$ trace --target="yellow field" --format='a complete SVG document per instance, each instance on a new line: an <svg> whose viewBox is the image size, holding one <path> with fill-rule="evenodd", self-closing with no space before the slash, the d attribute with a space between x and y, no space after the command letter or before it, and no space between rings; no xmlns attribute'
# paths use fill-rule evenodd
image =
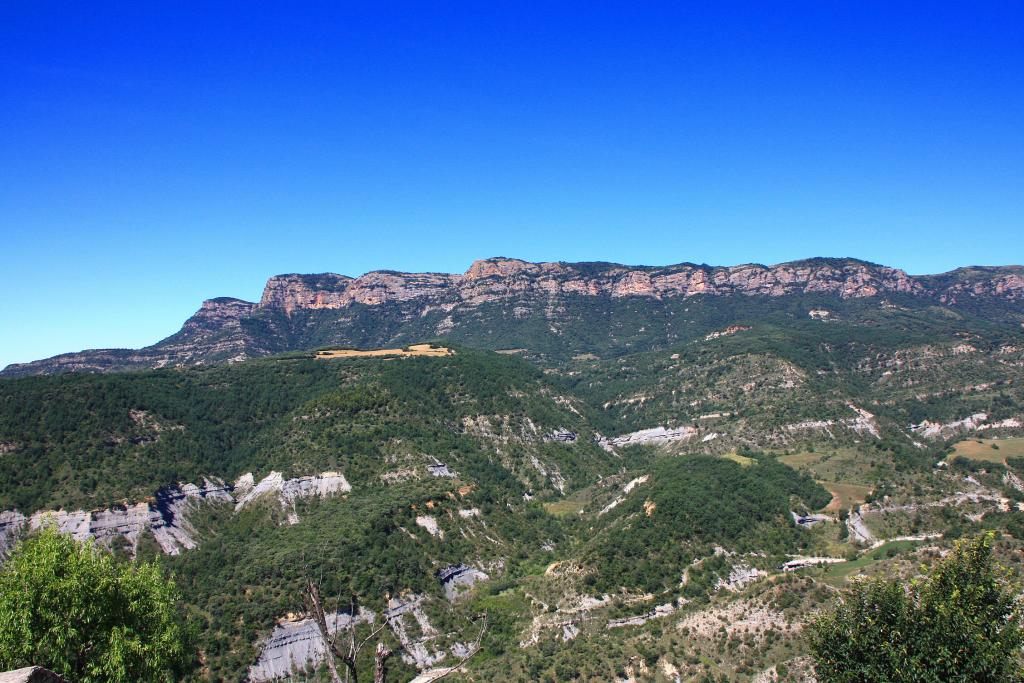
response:
<svg viewBox="0 0 1024 683"><path fill-rule="evenodd" d="M415 344L406 348L366 350L344 349L321 351L316 354L316 359L329 359L363 357L395 357L418 356L429 356L433 357L453 355L454 351L445 347L433 347L428 344Z"/></svg>
<svg viewBox="0 0 1024 683"><path fill-rule="evenodd" d="M735 452L731 452L722 455L721 457L731 460L739 464L745 468L755 461L753 459L745 456L742 456Z"/></svg>
<svg viewBox="0 0 1024 683"><path fill-rule="evenodd" d="M1024 457L1024 438L1018 437L996 439L969 439L956 443L954 452L946 459L951 460L958 457L987 462L992 462L1005 464L1006 457ZM993 444L999 448L992 448Z"/></svg>
<svg viewBox="0 0 1024 683"><path fill-rule="evenodd" d="M818 482L824 487L832 493L833 497L825 509L830 512L834 512L844 509L848 509L863 502L871 491L871 487L863 485L847 483L840 483Z"/></svg>

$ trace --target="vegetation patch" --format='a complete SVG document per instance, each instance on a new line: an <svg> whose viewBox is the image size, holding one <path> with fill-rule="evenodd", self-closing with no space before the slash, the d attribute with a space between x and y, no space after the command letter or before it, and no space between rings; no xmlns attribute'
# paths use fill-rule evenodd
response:
<svg viewBox="0 0 1024 683"><path fill-rule="evenodd" d="M888 542L876 548L867 550L854 560L825 566L822 570L825 581L833 585L840 585L853 575L862 573L869 567L880 561L892 558L921 544L922 541L901 540Z"/></svg>
<svg viewBox="0 0 1024 683"><path fill-rule="evenodd" d="M947 458L947 462L957 458L962 458L979 461L1006 464L1006 458L1024 457L1024 438L1020 437L997 439L968 439L958 442L954 447L954 451Z"/></svg>
<svg viewBox="0 0 1024 683"><path fill-rule="evenodd" d="M825 509L831 512L850 509L864 502L872 491L872 487L864 485L845 482L819 482L834 496Z"/></svg>

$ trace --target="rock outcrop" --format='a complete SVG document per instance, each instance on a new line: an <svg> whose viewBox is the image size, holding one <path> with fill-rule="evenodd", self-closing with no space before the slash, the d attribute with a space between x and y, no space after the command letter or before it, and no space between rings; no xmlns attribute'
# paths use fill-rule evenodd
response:
<svg viewBox="0 0 1024 683"><path fill-rule="evenodd" d="M253 683L290 678L294 675L324 662L326 655L326 647L313 619L292 616L279 621L266 641L262 643L259 659L249 668L247 680ZM343 611L325 614L328 633L332 635L347 628L353 621L352 615ZM354 618L355 623L374 623L376 616L373 612L360 609Z"/></svg>
<svg viewBox="0 0 1024 683"><path fill-rule="evenodd" d="M602 439L597 443L606 449L611 448L638 445L662 445L673 442L692 440L698 433L698 429L690 426L675 428L667 428L663 426L653 427L607 439Z"/></svg>
<svg viewBox="0 0 1024 683"><path fill-rule="evenodd" d="M632 298L663 300L701 296L751 296L774 297L799 294L854 299L887 295L923 297L951 306L978 299L1017 303L1024 301L1024 267L962 269L937 276L911 276L901 270L853 259L811 259L768 266L756 264L723 267L686 263L662 267L630 266L608 263L529 262L507 258L477 260L462 274L374 271L354 278L330 273L312 275L292 274L270 277L258 304L225 297L207 300L174 336L141 350L109 349L71 353L32 363L11 365L2 372L8 376L74 371L92 372L225 362L320 345L328 338L340 343L388 343L413 329L421 336L443 335L472 322L476 311L486 305L507 305L516 318L538 311L550 316L560 302L575 297L601 297L610 302ZM373 329L367 329L364 308L377 309ZM728 327L724 334L742 330L738 327ZM315 333L323 325L330 334Z"/></svg>
<svg viewBox="0 0 1024 683"><path fill-rule="evenodd" d="M80 541L91 539L108 548L123 547L134 555L144 534L151 534L163 552L171 556L198 546L197 532L189 521L189 515L203 506L215 504L234 504L235 512L265 496L276 496L281 506L288 510L297 499L325 496L352 491L343 474L332 472L284 480L279 472L272 472L254 486L251 473L242 476L232 486L216 478L206 478L201 485L187 483L160 488L151 500L99 510L75 510L37 511L28 518L16 510L0 511L0 560L22 532L50 525ZM298 522L298 516L290 509L288 517L290 523Z"/></svg>
<svg viewBox="0 0 1024 683"><path fill-rule="evenodd" d="M446 596L449 601L454 601L464 592L470 589L477 583L488 579L489 575L478 569L462 564L457 564L439 570L436 574L437 579L441 583Z"/></svg>

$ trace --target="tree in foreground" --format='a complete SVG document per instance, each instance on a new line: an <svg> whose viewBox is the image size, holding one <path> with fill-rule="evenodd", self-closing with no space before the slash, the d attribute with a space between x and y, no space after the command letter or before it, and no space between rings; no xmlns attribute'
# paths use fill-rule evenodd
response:
<svg viewBox="0 0 1024 683"><path fill-rule="evenodd" d="M155 564L122 562L91 544L79 543L49 527L18 544L0 570L0 670L36 665L46 667L76 683L166 681L176 679L192 660L176 587Z"/></svg>
<svg viewBox="0 0 1024 683"><path fill-rule="evenodd" d="M993 534L989 533L975 539L962 541L923 578L913 581L908 588L898 582L876 579L856 585L834 611L824 614L811 625L810 642L818 676L823 683L863 683L879 681L926 683L1024 681L1024 670L1021 665L1022 615L1016 589L992 557Z"/></svg>

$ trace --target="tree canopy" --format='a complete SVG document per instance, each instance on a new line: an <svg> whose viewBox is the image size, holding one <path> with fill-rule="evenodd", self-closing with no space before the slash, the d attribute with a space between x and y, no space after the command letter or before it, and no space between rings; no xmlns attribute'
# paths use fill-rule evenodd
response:
<svg viewBox="0 0 1024 683"><path fill-rule="evenodd" d="M937 563L928 575L906 587L895 581L876 579L858 584L835 610L823 615L811 626L811 646L819 679L825 683L849 683L879 681L926 683L1020 681L1024 675L1019 655L1024 638L1021 627L1022 610L1004 572L995 563L992 552L994 536L990 533L959 543L950 555Z"/></svg>
<svg viewBox="0 0 1024 683"><path fill-rule="evenodd" d="M43 666L77 683L120 683L173 680L189 666L193 656L179 604L180 598L173 581L163 575L157 564L123 562L93 545L80 543L47 527L38 534L19 543L0 571L0 670L36 665Z"/></svg>

